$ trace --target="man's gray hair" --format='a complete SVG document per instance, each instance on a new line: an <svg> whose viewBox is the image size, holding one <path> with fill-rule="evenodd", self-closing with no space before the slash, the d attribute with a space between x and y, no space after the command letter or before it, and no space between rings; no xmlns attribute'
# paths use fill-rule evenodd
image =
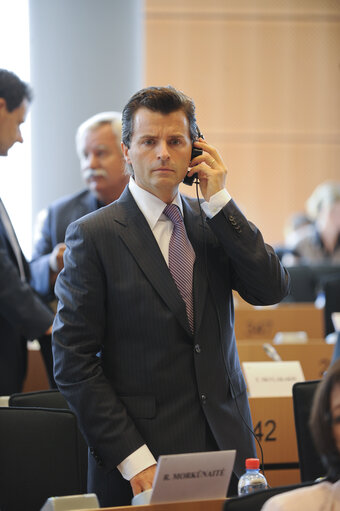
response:
<svg viewBox="0 0 340 511"><path fill-rule="evenodd" d="M80 159L82 158L83 139L87 132L92 131L103 125L107 124L111 124L113 134L116 136L117 145L121 151L121 146L122 122L121 120L122 116L120 112L112 111L107 111L96 114L86 120L78 127L75 138L76 142L76 147L77 153Z"/></svg>

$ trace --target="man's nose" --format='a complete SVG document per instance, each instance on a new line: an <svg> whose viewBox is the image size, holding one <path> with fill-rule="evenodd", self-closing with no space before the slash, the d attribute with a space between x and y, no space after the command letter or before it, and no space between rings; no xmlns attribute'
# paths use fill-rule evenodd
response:
<svg viewBox="0 0 340 511"><path fill-rule="evenodd" d="M93 153L92 153L88 155L87 164L87 168L96 169L98 166L98 160L97 156Z"/></svg>
<svg viewBox="0 0 340 511"><path fill-rule="evenodd" d="M23 138L20 130L18 130L16 141L20 143L23 143Z"/></svg>
<svg viewBox="0 0 340 511"><path fill-rule="evenodd" d="M160 141L158 145L158 158L163 161L169 159L170 155L169 154L168 147L166 141Z"/></svg>

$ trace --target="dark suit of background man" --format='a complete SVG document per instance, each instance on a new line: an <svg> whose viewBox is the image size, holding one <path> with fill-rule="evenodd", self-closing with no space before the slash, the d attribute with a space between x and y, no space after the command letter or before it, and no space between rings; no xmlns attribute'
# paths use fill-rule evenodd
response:
<svg viewBox="0 0 340 511"><path fill-rule="evenodd" d="M131 175L129 184L119 199L112 204L71 224L66 235L65 267L56 280L56 295L60 299L53 331L53 344L56 382L78 416L81 427L89 446L89 490L97 493L102 506L127 504L133 495L152 487L158 455L224 449L237 449L234 471L234 483L243 471L245 457L255 456L253 438L243 421L251 425L249 406L235 343L232 288L250 303L265 305L279 302L288 292L288 277L272 248L265 244L259 230L245 218L225 189L226 169L216 148L197 136L194 105L191 99L171 87L150 88L137 92L123 110L122 149ZM166 204L176 203L182 211L187 234L195 253L193 285L194 327L190 328L186 308L168 266L170 239L174 225L163 212ZM178 188L190 166L189 176L197 172L204 201L203 225L197 200L178 194ZM192 142L204 153L191 160Z"/></svg>
<svg viewBox="0 0 340 511"><path fill-rule="evenodd" d="M38 298L28 283L30 277L29 268L15 235L14 231L5 209L1 201L0 208L0 395L8 395L12 393L21 391L26 372L27 356L27 340L51 333L53 315ZM10 147L16 142L23 142L20 125L24 122L31 97L30 88L14 74L6 70L0 69L0 156L6 156Z"/></svg>
<svg viewBox="0 0 340 511"><path fill-rule="evenodd" d="M53 302L54 298L54 284L57 276L63 265L63 253L65 249L64 241L66 229L70 223L85 215L116 200L121 194L128 181L128 177L124 172L124 161L120 145L121 139L121 112L102 112L91 117L79 126L76 135L76 146L81 165L81 169L87 188L73 195L60 198L39 214L38 219L32 258L30 266L32 275L31 284L46 301Z"/></svg>

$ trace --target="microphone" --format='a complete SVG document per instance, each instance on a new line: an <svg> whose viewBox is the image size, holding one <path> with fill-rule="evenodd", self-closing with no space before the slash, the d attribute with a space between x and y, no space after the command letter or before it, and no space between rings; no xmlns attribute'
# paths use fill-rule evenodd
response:
<svg viewBox="0 0 340 511"><path fill-rule="evenodd" d="M266 354L274 361L283 361L275 348L275 347L268 343L264 343L263 346L263 348Z"/></svg>

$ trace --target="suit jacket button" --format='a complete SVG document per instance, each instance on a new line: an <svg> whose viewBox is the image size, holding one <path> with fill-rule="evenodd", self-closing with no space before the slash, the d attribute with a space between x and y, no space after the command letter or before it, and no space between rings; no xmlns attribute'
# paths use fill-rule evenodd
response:
<svg viewBox="0 0 340 511"><path fill-rule="evenodd" d="M200 352L201 354L201 348L199 344L196 344L195 347L195 352L199 354Z"/></svg>
<svg viewBox="0 0 340 511"><path fill-rule="evenodd" d="M207 400L207 396L204 394L201 395L201 400L203 404L205 404Z"/></svg>

